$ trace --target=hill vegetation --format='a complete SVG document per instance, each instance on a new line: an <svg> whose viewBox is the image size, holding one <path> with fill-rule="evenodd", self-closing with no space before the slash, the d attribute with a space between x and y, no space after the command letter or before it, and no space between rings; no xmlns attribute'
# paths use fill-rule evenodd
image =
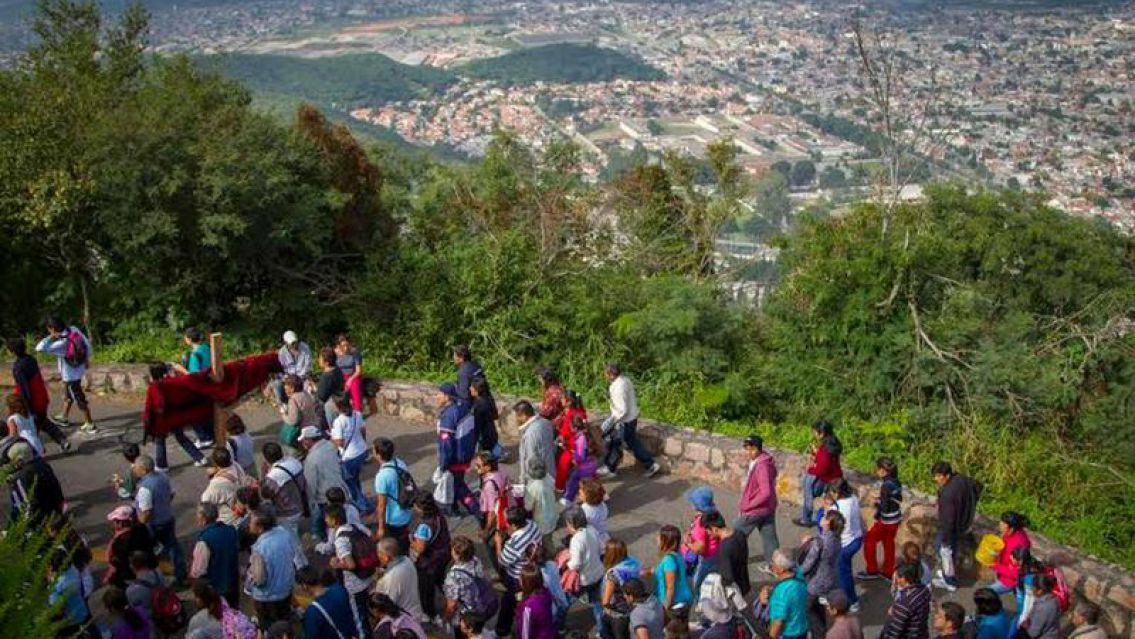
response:
<svg viewBox="0 0 1135 639"><path fill-rule="evenodd" d="M316 58L304 58L283 55L227 54L199 58L207 70L214 70L241 82L245 86L255 91L292 96L322 105L334 105L340 109L424 98L443 92L457 80L447 71L433 67L405 65L381 54L369 53Z"/></svg>
<svg viewBox="0 0 1135 639"><path fill-rule="evenodd" d="M737 434L758 430L779 446L805 447L809 423L822 415L838 423L850 464L868 469L880 453L898 458L906 481L929 488L928 464L943 457L986 483L985 511L1013 508L1029 515L1039 531L1135 568L1135 442L1128 422L1135 390L1135 245L1108 227L1052 211L1036 196L944 186L928 189L925 201L892 206L863 203L839 218L805 220L783 238L778 285L760 312L728 302L713 262L713 241L750 188L727 139L709 146L708 168L717 195L706 194L701 163L670 153L656 164L633 163L605 186L583 182L578 148L554 141L538 154L501 132L478 162L453 167L391 149L364 150L348 131L305 106L286 124L254 109L248 89L179 57L145 57L145 17L133 10L105 26L94 4L51 0L55 17L36 23L41 41L16 68L0 76L0 231L7 259L0 261L0 331L9 336L33 331L49 312L85 323L99 343L98 357L148 361L179 348L177 334L190 324L223 330L248 349L271 348L283 327L298 330L316 345L347 329L363 345L377 374L434 379L452 375L448 348L469 342L501 391L533 392L532 366L550 364L594 406L604 403L601 363L618 359L633 373L647 416Z"/></svg>
<svg viewBox="0 0 1135 639"><path fill-rule="evenodd" d="M636 80L658 80L667 77L663 72L647 64L640 59L616 50L588 44L563 43L517 50L497 57L474 61L458 68L459 73L480 79L494 80L507 85L530 84L540 81L552 83L576 83L603 82L617 79Z"/></svg>

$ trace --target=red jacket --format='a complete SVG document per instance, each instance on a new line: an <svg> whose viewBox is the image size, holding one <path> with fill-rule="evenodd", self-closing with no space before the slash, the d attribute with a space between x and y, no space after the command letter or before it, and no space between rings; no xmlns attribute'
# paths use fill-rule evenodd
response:
<svg viewBox="0 0 1135 639"><path fill-rule="evenodd" d="M564 441L569 443L572 439L574 434L572 426L572 421L574 417L580 417L586 425L588 419L586 409L567 408L556 421L556 429L557 435Z"/></svg>
<svg viewBox="0 0 1135 639"><path fill-rule="evenodd" d="M30 414L34 416L47 414L50 398L36 359L29 355L17 358L13 365L12 371L16 394L24 398Z"/></svg>
<svg viewBox="0 0 1135 639"><path fill-rule="evenodd" d="M807 473L816 477L826 484L831 484L836 480L842 478L842 472L839 456L831 453L826 445L821 444L815 453L813 464L807 469Z"/></svg>
<svg viewBox="0 0 1135 639"><path fill-rule="evenodd" d="M1012 554L1018 547L1031 548L1031 542L1026 531L1022 530L1010 531L1007 535L1003 536L1004 546L996 562L992 568L1000 583L1008 587L1016 587L1019 575L1019 566L1014 566L1011 561Z"/></svg>

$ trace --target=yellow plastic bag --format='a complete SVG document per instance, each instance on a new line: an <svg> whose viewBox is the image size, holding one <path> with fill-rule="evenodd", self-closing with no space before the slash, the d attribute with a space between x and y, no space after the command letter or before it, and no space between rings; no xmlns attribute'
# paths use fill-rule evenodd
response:
<svg viewBox="0 0 1135 639"><path fill-rule="evenodd" d="M982 538L980 543L976 551L976 561L982 565L988 567L995 564L1001 552L1004 548L1004 541L1000 536L993 534L986 534Z"/></svg>

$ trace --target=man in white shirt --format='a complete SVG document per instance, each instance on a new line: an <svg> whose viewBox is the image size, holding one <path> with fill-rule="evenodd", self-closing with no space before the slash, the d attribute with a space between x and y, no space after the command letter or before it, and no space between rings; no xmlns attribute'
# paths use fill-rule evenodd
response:
<svg viewBox="0 0 1135 639"><path fill-rule="evenodd" d="M334 553L330 561L330 567L340 570L343 580L343 584L349 595L353 618L361 620L364 625L369 625L367 603L368 591L375 581L375 568L363 569L356 565L352 552L351 534L363 533L368 537L372 534L367 528L357 523L348 523L345 509L338 505L332 505L327 508L325 515L326 524L333 532Z"/></svg>
<svg viewBox="0 0 1135 639"><path fill-rule="evenodd" d="M601 623L602 612L601 597L601 585L604 574L604 565L601 558L602 552L595 529L589 526L585 514L581 508L573 508L567 512L568 530L571 534L569 545L569 558L567 564L568 569L578 572L580 579L580 593L586 595L592 606L597 625Z"/></svg>
<svg viewBox="0 0 1135 639"><path fill-rule="evenodd" d="M284 344L278 351L278 360L282 368L282 375L272 381L270 386L278 406L287 405L288 399L283 386L283 380L290 375L294 375L303 381L310 375L312 364L312 353L307 343L300 340L294 331L288 330L283 335Z"/></svg>
<svg viewBox="0 0 1135 639"><path fill-rule="evenodd" d="M351 502L359 508L364 516L373 512L373 506L364 496L360 478L361 471L367 460L367 449L365 424L361 413L352 407L348 396L345 394L335 399L339 414L333 421L330 435L340 454L344 480L349 490Z"/></svg>
<svg viewBox="0 0 1135 639"><path fill-rule="evenodd" d="M637 461L646 469L645 477L652 477L660 471L660 466L638 438L636 432L639 414L635 391L632 383L621 371L617 363L608 363L603 370L609 385L611 413L603 423L602 428L608 447L604 460L598 471L599 476L608 476L614 474L621 460L623 443L630 448Z"/></svg>

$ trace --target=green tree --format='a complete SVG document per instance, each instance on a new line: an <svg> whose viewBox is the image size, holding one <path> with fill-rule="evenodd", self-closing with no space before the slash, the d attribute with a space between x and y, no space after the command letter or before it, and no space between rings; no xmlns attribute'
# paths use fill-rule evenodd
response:
<svg viewBox="0 0 1135 639"><path fill-rule="evenodd" d="M820 188L834 190L846 188L848 185L848 181L846 175L843 170L835 166L829 166L820 174L819 181Z"/></svg>
<svg viewBox="0 0 1135 639"><path fill-rule="evenodd" d="M791 175L791 183L795 186L806 186L812 183L816 176L816 167L813 161L809 160L802 160L797 162L792 166Z"/></svg>

